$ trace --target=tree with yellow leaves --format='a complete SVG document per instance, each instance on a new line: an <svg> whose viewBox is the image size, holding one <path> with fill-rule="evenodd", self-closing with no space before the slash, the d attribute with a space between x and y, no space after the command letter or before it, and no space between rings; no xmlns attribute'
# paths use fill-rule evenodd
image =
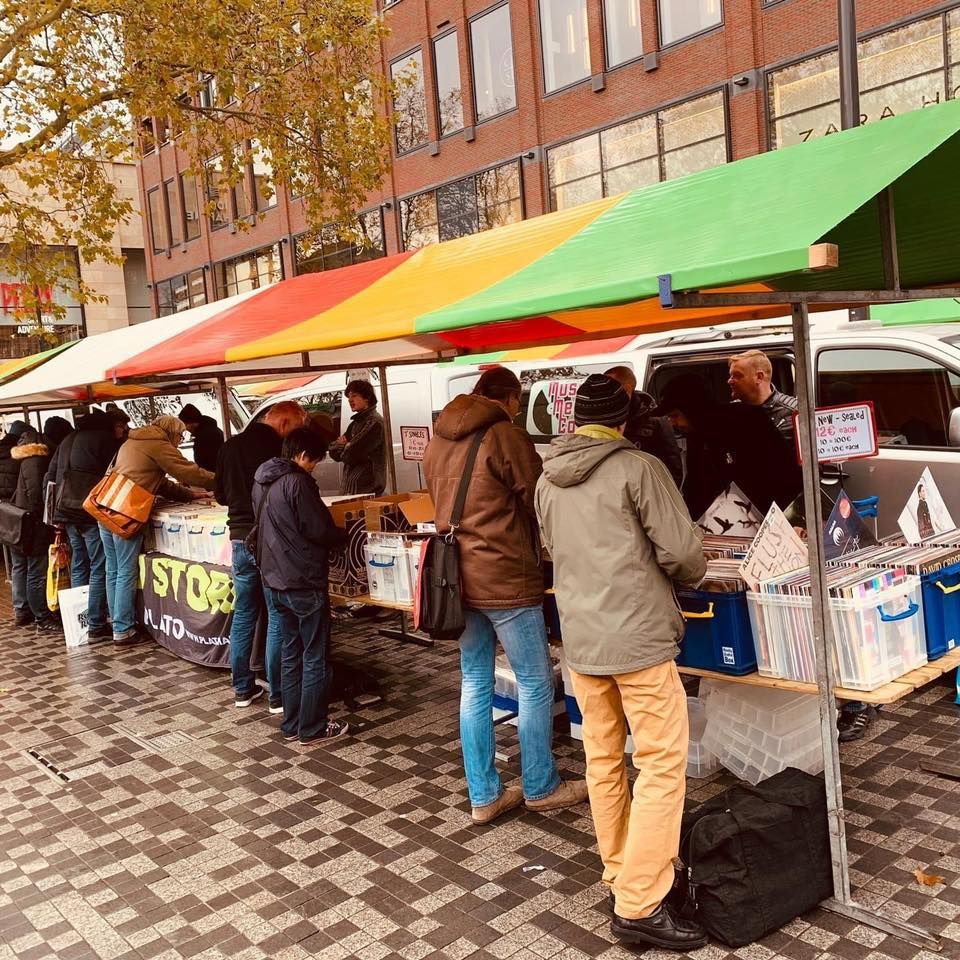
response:
<svg viewBox="0 0 960 960"><path fill-rule="evenodd" d="M304 199L308 224L316 230L330 221L348 222L381 182L389 159L389 119L380 106L388 93L378 63L383 26L369 0L189 0L0 0L0 272L35 290L54 284L71 289L82 300L92 296L76 279L75 259L118 261L111 241L116 225L133 212L108 174L108 163L130 157L136 128L141 140L157 136L156 126L173 132L199 177L209 159L216 158L221 185L237 185L252 154L268 157L273 177ZM20 307L28 317L39 307L27 295Z"/></svg>

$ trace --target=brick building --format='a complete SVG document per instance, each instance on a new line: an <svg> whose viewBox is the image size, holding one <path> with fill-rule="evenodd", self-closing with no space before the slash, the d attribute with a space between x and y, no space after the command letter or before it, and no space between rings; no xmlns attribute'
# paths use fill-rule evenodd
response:
<svg viewBox="0 0 960 960"><path fill-rule="evenodd" d="M156 314L163 315L306 271L325 269L462 235L828 134L840 127L835 0L494 0L395 0L383 9L391 31L381 48L384 67L392 77L416 76L404 89L391 169L382 190L359 215L370 243L364 248L305 242L302 206L280 186L267 202L259 185L270 173L268 162L254 163L241 190L218 185L214 163L202 183L181 173L186 163L171 140L152 149L139 164L148 264ZM860 0L857 11L862 113L866 123L960 95L960 2L930 6L922 0ZM201 190L218 197L213 218L202 214ZM250 230L236 230L233 219L248 216Z"/></svg>

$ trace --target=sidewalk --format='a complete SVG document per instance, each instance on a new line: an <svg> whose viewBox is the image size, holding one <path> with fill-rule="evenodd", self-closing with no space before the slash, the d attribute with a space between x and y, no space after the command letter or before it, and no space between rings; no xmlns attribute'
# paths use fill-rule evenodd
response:
<svg viewBox="0 0 960 960"><path fill-rule="evenodd" d="M379 638L373 625L334 626L336 655L376 673L387 693L387 701L345 715L356 734L310 751L283 743L264 708L234 709L227 675L178 661L152 645L117 654L109 644L67 657L60 641L0 625L0 958L99 958L103 960L321 957L570 960L634 957L612 939L587 806L544 816L521 812L490 828L471 825L457 739L458 667L455 644L427 650ZM886 710L865 741L843 748L853 878L861 899L945 936L943 956L960 959L960 783L920 773L916 762L924 755L957 756L960 722L946 681ZM790 958L794 960L906 960L936 956L819 910L759 943L733 952L714 944L692 955L698 960ZM564 774L583 774L581 745L559 735L556 748ZM502 727L498 736L510 776L517 773L515 732ZM691 800L714 795L730 780L690 781ZM923 888L912 875L916 867L947 882ZM0 618L10 624L9 599L1 599ZM30 749L56 769L43 768Z"/></svg>

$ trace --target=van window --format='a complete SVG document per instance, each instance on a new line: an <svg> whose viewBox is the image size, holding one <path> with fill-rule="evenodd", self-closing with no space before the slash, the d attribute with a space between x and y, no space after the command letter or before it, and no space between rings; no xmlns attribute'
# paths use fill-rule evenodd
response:
<svg viewBox="0 0 960 960"><path fill-rule="evenodd" d="M729 365L727 358L715 356L701 360L688 361L681 358L664 358L660 361L654 360L654 368L645 389L659 401L667 384L678 376L692 374L700 378L707 386L710 396L715 403L726 403L731 401L730 389L728 385ZM775 388L786 394L794 396L794 371L792 358L782 354L778 355L771 352L768 356L773 368L773 381Z"/></svg>
<svg viewBox="0 0 960 960"><path fill-rule="evenodd" d="M587 364L522 370L519 376L522 385L521 408L515 422L526 429L535 443L549 443L555 436L574 432L574 403L579 384L591 374L604 372L616 364L612 362L604 364Z"/></svg>
<svg viewBox="0 0 960 960"><path fill-rule="evenodd" d="M931 358L911 352L877 347L862 349L824 349L819 352L817 361L818 403L828 405L873 401L881 444L917 447L947 447L950 412L960 405L960 375Z"/></svg>

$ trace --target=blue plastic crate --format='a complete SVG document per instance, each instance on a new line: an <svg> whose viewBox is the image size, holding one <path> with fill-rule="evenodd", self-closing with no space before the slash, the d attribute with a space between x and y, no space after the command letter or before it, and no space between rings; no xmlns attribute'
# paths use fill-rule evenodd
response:
<svg viewBox="0 0 960 960"><path fill-rule="evenodd" d="M754 672L758 666L745 591L726 593L684 590L677 593L686 626L686 630L677 661L679 665L738 675Z"/></svg>
<svg viewBox="0 0 960 960"><path fill-rule="evenodd" d="M921 579L928 660L938 659L957 646L960 641L960 564L955 564L937 572L923 575Z"/></svg>

